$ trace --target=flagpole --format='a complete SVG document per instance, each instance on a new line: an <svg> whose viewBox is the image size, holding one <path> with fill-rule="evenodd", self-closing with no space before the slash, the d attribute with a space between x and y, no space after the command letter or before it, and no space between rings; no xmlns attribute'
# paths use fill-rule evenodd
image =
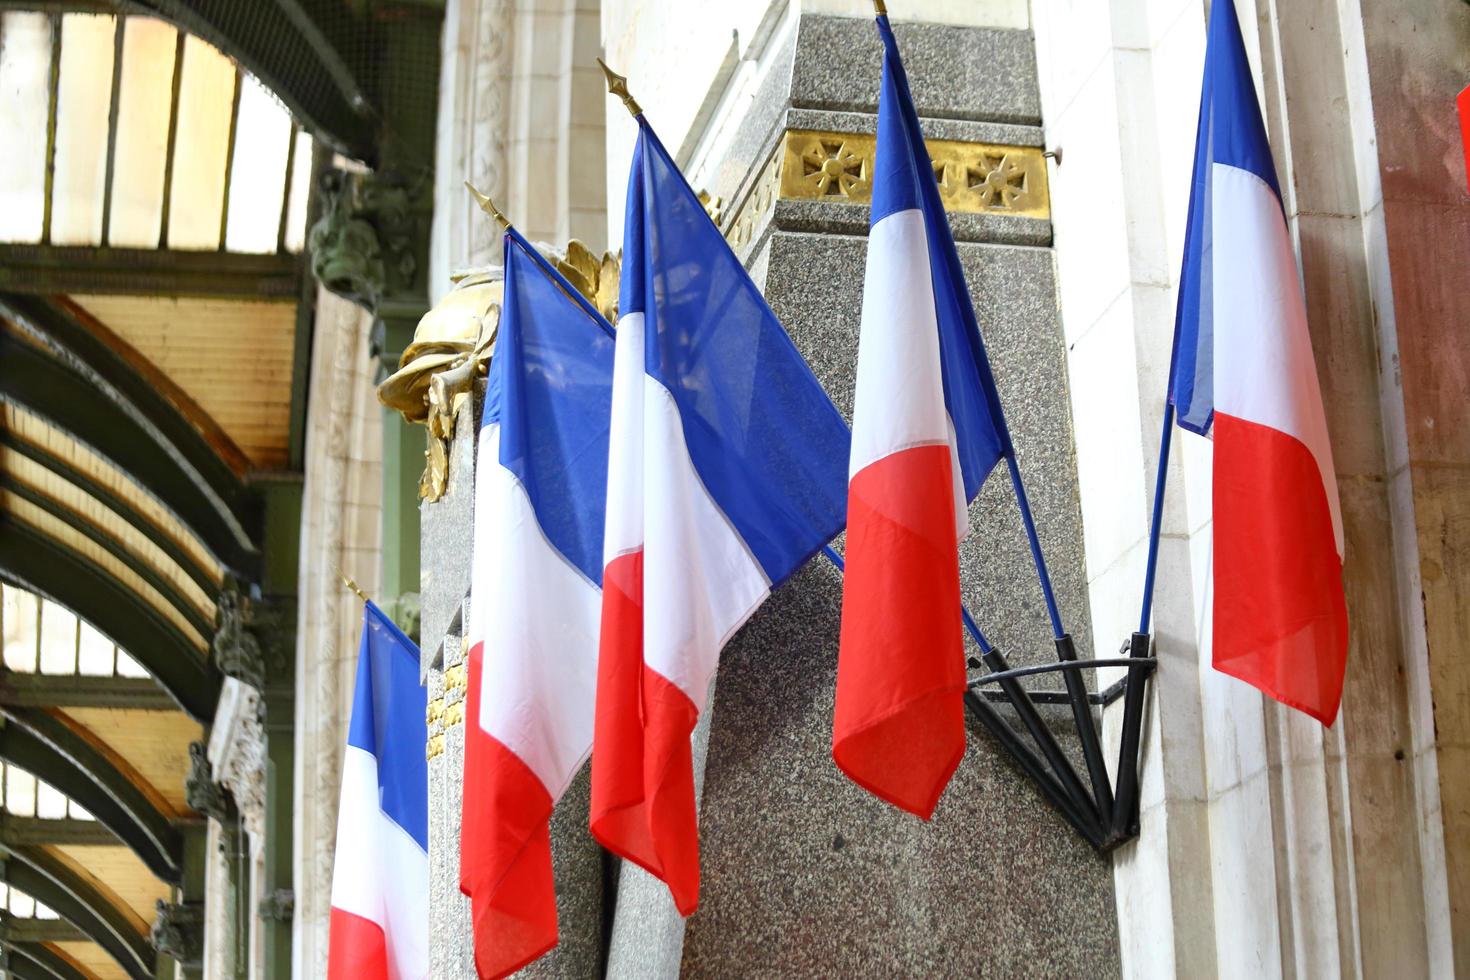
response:
<svg viewBox="0 0 1470 980"><path fill-rule="evenodd" d="M1150 528L1148 550L1140 620L1138 631L1141 635L1148 633L1150 627L1157 560L1161 534L1161 528L1174 416L1174 406L1171 399L1166 396Z"/></svg>

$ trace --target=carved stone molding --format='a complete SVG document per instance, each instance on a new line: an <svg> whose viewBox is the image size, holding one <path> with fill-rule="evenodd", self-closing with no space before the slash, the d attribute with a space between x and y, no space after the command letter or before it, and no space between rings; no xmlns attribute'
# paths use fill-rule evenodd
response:
<svg viewBox="0 0 1470 980"><path fill-rule="evenodd" d="M408 175L392 171L365 173L331 170L324 174L320 186L324 212L309 234L312 273L325 288L366 309L376 311L384 298L410 288L419 270L419 240L423 234L422 221L430 182L428 174Z"/></svg>
<svg viewBox="0 0 1470 980"><path fill-rule="evenodd" d="M258 852L264 845L266 752L265 733L260 714L260 691L234 677L227 677L223 686L207 750L207 757L220 784L229 791L235 802L251 842L252 853Z"/></svg>
<svg viewBox="0 0 1470 980"><path fill-rule="evenodd" d="M270 921L287 922L291 921L294 911L294 892L290 889L276 889L260 899L257 906L257 912L262 919Z"/></svg>
<svg viewBox="0 0 1470 980"><path fill-rule="evenodd" d="M156 915L150 931L150 941L157 951L172 958L185 968L196 968L202 965L204 940L204 908L202 903L174 904L158 899L155 907Z"/></svg>
<svg viewBox="0 0 1470 980"><path fill-rule="evenodd" d="M876 137L872 134L798 130L784 132L771 157L724 228L726 238L736 247L746 244L758 228L762 217L781 199L863 204L871 203L873 166L876 156ZM1042 148L937 139L926 141L944 209L958 213L991 213L1046 220L1050 218L1048 174Z"/></svg>
<svg viewBox="0 0 1470 980"><path fill-rule="evenodd" d="M202 741L189 744L190 769L185 779L185 801L190 808L221 823L228 819L228 800L223 790L214 778L213 770L207 755L207 747Z"/></svg>

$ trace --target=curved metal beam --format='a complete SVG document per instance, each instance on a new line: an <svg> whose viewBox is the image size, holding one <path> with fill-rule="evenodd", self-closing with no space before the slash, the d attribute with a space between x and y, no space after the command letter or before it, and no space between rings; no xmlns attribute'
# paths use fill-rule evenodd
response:
<svg viewBox="0 0 1470 980"><path fill-rule="evenodd" d="M376 162L377 149L375 109L356 74L344 59L339 44L346 42L370 55L371 37L360 18L347 26L358 36L333 40L296 0L273 0L242 4L235 0L141 0L137 3L207 41L242 64L288 106L305 127L334 148L371 164ZM350 15L351 7L343 6L340 15Z"/></svg>
<svg viewBox="0 0 1470 980"><path fill-rule="evenodd" d="M207 722L212 718L222 681L219 672L200 655L179 630L140 600L131 590L93 564L26 525L0 513L0 574L12 579L16 585L50 598L77 613L130 653L194 719Z"/></svg>
<svg viewBox="0 0 1470 980"><path fill-rule="evenodd" d="M260 556L251 541L259 541L259 514L250 515L250 525L242 525L229 508L218 505L197 475L172 446L163 445L139 420L126 412L95 383L43 351L6 332L0 330L0 398L15 402L69 435L139 481L199 536L218 559L248 581L257 581Z"/></svg>
<svg viewBox="0 0 1470 980"><path fill-rule="evenodd" d="M95 886L51 854L34 847L6 847L5 881L35 900L43 903L84 932L97 943L135 980L152 980L154 974L155 954L148 937L137 930L128 913L99 891Z"/></svg>
<svg viewBox="0 0 1470 980"><path fill-rule="evenodd" d="M44 447L31 443L9 431L0 431L0 444L7 450L22 455L95 498L116 513L163 551L214 601L217 597L219 588L211 570L203 566L169 534L165 533L125 499L70 464L47 451Z"/></svg>
<svg viewBox="0 0 1470 980"><path fill-rule="evenodd" d="M7 969L10 975L20 980L91 980L90 975L42 943L7 941L0 941L9 955Z"/></svg>
<svg viewBox="0 0 1470 980"><path fill-rule="evenodd" d="M105 827L133 851L155 875L171 884L182 880L182 838L166 816L158 810L147 796L99 750L55 717L40 710L8 707L0 711L7 723L0 731L0 758L36 776L88 810Z"/></svg>
<svg viewBox="0 0 1470 980"><path fill-rule="evenodd" d="M214 633L214 622L180 593L173 583L160 574L155 567L140 558L119 540L70 507L4 472L0 472L0 489L14 494L48 513L91 541L147 583L202 636L207 638Z"/></svg>

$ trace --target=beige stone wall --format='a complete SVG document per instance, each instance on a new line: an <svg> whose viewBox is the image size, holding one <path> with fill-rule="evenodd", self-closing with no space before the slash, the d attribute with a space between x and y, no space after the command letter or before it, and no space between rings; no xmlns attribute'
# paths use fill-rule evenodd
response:
<svg viewBox="0 0 1470 980"><path fill-rule="evenodd" d="M1465 185L1448 130L1453 92L1465 79L1470 8L1425 2L1361 6L1354 0L1237 0L1298 251L1334 450L1347 537L1346 585L1353 632L1342 715L1328 730L1210 669L1210 458L1205 443L1176 430L1154 621L1160 661L1145 743L1142 837L1117 853L1115 867L1125 971L1131 976L1448 976L1465 971L1451 910L1470 901L1460 864L1465 763L1467 535L1464 289L1426 254L1466 255ZM1072 354L1071 376L1096 645L1104 650L1135 628L1199 99L1206 9L1198 0L1039 1L1033 5L1048 143L1066 151L1053 179L1053 213L1064 323Z"/></svg>
<svg viewBox="0 0 1470 980"><path fill-rule="evenodd" d="M300 554L296 691L293 850L295 905L293 933L293 976L325 977L331 885L342 754L348 727L362 617L362 603L343 586L339 574L351 575L368 595L378 596L381 565L382 409L377 402L368 339L372 318L359 307L319 289L310 380Z"/></svg>

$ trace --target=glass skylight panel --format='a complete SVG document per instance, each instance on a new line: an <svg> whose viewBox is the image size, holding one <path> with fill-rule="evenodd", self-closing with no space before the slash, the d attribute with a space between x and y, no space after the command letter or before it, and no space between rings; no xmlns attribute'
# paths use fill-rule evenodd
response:
<svg viewBox="0 0 1470 980"><path fill-rule="evenodd" d="M4 660L6 668L19 672L32 672L36 671L39 646L39 603L36 597L29 592L4 584L0 589L3 593L4 650Z"/></svg>
<svg viewBox="0 0 1470 980"><path fill-rule="evenodd" d="M93 676L112 676L115 670L115 646L107 636L90 624L83 621L79 625L77 664L78 673Z"/></svg>
<svg viewBox="0 0 1470 980"><path fill-rule="evenodd" d="M60 819L65 818L67 811L67 798L56 789L47 784L37 782L36 814L39 818L50 819Z"/></svg>
<svg viewBox="0 0 1470 980"><path fill-rule="evenodd" d="M290 151L291 122L289 115L273 95L253 77L246 75L242 80L230 184L229 212L226 235L226 249L233 252L269 253L276 251L284 199L287 156Z"/></svg>
<svg viewBox="0 0 1470 980"><path fill-rule="evenodd" d="M56 122L55 153L52 204L52 243L67 245L97 244L101 241L116 18L107 15L69 14L62 17L62 42Z"/></svg>
<svg viewBox="0 0 1470 980"><path fill-rule="evenodd" d="M40 657L40 672L46 674L72 674L76 673L77 655L78 619L74 613L48 600L43 600L41 618Z"/></svg>
<svg viewBox="0 0 1470 980"><path fill-rule="evenodd" d="M170 248L193 249L217 249L220 244L220 225L224 203L228 145L236 77L235 65L206 43L191 35L185 41L169 212L168 243Z"/></svg>
<svg viewBox="0 0 1470 980"><path fill-rule="evenodd" d="M177 34L172 26L154 18L128 17L125 24L115 143L109 243L116 246L154 248L159 242Z"/></svg>
<svg viewBox="0 0 1470 980"><path fill-rule="evenodd" d="M45 14L28 12L0 13L0 133L5 133L6 150L0 154L0 241L33 243L41 240L44 218L45 159L52 38L50 20Z"/></svg>
<svg viewBox="0 0 1470 980"><path fill-rule="evenodd" d="M286 218L285 248L290 252L299 253L305 246L306 225L311 185L313 139L307 131L298 131L294 141L291 186L289 190L289 208Z"/></svg>

